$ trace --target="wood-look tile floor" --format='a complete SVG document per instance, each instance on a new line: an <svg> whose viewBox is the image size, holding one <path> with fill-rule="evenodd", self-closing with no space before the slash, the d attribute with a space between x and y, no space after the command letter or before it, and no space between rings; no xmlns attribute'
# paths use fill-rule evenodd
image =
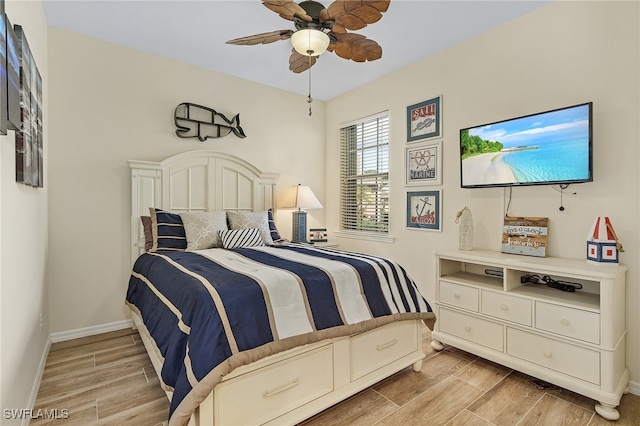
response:
<svg viewBox="0 0 640 426"><path fill-rule="evenodd" d="M34 410L34 416L37 417L38 410L57 410L58 417L64 417L64 410L68 410L68 418L44 419L44 415L31 421L31 426L52 425L78 426L91 425L165 425L168 417L169 403L137 331L130 328L118 331L52 344L46 363Z"/></svg>
<svg viewBox="0 0 640 426"><path fill-rule="evenodd" d="M425 328L423 348L427 357L420 372L414 373L410 367L303 422L303 426L373 426L426 426L555 425L599 426L612 425L640 426L640 396L625 394L619 407L620 419L615 422L606 421L594 412L595 401L563 389L538 389L530 377L451 347L436 353L430 346L430 332ZM53 344L48 357L34 410L69 410L68 419L49 420L37 419L31 421L31 425L116 425L149 426L166 425L169 404L137 332L133 330L123 330L100 335Z"/></svg>

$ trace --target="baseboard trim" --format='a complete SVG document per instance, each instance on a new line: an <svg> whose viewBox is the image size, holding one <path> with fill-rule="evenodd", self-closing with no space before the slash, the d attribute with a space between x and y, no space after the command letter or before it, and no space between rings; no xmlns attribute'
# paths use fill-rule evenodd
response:
<svg viewBox="0 0 640 426"><path fill-rule="evenodd" d="M51 343L54 343L71 340L84 337L92 336L98 334L124 329L132 327L132 320L128 319L99 325L82 328L50 334L50 339Z"/></svg>
<svg viewBox="0 0 640 426"><path fill-rule="evenodd" d="M630 393L634 395L640 396L640 383L630 381L628 386L629 388Z"/></svg>
<svg viewBox="0 0 640 426"><path fill-rule="evenodd" d="M34 408L37 396L40 386L46 362L50 349L52 341L50 336L45 345L34 381L30 395L28 400L27 407ZM21 423L24 426L28 426L30 421L27 415Z"/></svg>

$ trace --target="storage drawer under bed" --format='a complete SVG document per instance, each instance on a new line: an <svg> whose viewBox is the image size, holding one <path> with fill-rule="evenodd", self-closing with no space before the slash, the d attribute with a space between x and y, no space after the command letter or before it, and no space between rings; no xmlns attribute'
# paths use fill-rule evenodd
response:
<svg viewBox="0 0 640 426"><path fill-rule="evenodd" d="M417 350L418 346L416 323L412 321L400 321L402 322L392 323L377 329L372 330L355 336L350 338L350 347L351 381L355 380L377 369Z"/></svg>
<svg viewBox="0 0 640 426"><path fill-rule="evenodd" d="M330 343L314 350L295 356L288 360L262 368L222 383L215 388L216 402L214 409L217 413L216 417L221 425L252 425L262 423L266 420L271 419L303 404L328 393L333 390L333 375L326 373L333 371L333 348Z"/></svg>

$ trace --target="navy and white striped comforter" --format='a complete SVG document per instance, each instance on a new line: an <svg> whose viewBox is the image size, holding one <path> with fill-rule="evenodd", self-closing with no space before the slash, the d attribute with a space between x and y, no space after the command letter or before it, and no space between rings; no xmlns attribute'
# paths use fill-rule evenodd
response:
<svg viewBox="0 0 640 426"><path fill-rule="evenodd" d="M253 247L231 250L213 249L194 252L146 253L136 261L130 278L126 301L129 307L140 314L163 359L162 384L174 392L170 410L170 424L186 424L192 412L206 397L223 376L239 366L292 347L324 339L367 330L400 319L421 318L431 324L435 318L431 308L402 267L387 259L332 249L304 245L287 244L280 246Z"/></svg>

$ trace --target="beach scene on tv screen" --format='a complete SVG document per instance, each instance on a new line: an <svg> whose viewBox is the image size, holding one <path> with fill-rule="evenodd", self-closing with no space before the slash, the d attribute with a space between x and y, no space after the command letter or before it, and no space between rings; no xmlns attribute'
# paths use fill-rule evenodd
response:
<svg viewBox="0 0 640 426"><path fill-rule="evenodd" d="M589 104L574 107L462 130L460 135L462 175L462 186L480 185L519 184L585 180L589 178Z"/></svg>

